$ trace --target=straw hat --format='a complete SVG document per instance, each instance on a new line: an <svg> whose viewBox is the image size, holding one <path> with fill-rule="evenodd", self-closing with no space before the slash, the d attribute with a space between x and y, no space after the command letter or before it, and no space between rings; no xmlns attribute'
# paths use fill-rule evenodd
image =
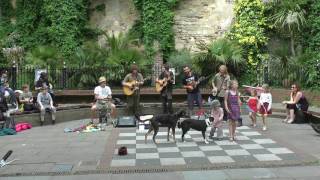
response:
<svg viewBox="0 0 320 180"><path fill-rule="evenodd" d="M212 101L211 106L214 108L220 107L221 105L219 101L215 99L215 100Z"/></svg>
<svg viewBox="0 0 320 180"><path fill-rule="evenodd" d="M103 76L101 77L100 77L98 81L99 83L106 82L106 78Z"/></svg>

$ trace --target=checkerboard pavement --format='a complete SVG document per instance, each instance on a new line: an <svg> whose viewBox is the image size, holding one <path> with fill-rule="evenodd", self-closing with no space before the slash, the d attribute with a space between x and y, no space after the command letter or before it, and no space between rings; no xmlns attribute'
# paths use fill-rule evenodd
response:
<svg viewBox="0 0 320 180"><path fill-rule="evenodd" d="M226 126L224 130L224 137L223 141L211 140L209 144L205 144L202 137L201 132L197 131L191 130L185 135L185 142L181 142L181 129L176 128L176 143L174 143L172 139L167 143L167 128L160 128L160 129L156 138L158 144L154 144L152 140L152 135L147 136L149 137L146 145L144 141L144 136L147 130L142 131L134 128L126 129L127 128L121 129L115 146L114 153L110 162L110 167L137 167L158 166L193 165L209 165L235 163L249 163L272 162L280 162L286 160L297 160L298 158L296 154L291 150L278 144L278 143L271 139L266 137L259 132L247 126L243 126L236 129L237 141L233 142L229 141L228 136L228 130ZM124 156L117 155L118 148L125 145L128 149L128 155Z"/></svg>

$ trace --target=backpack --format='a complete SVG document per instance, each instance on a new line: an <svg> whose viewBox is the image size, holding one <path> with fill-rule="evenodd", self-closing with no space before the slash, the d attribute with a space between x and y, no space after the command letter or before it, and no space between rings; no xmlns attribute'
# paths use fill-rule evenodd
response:
<svg viewBox="0 0 320 180"><path fill-rule="evenodd" d="M6 99L3 93L0 92L0 112L6 112L8 110L8 106L7 105Z"/></svg>

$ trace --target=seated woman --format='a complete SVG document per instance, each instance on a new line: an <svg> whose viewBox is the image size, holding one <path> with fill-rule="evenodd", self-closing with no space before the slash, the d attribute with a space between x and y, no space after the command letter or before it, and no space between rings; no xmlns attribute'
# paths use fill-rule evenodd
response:
<svg viewBox="0 0 320 180"><path fill-rule="evenodd" d="M295 119L296 113L299 110L303 111L307 111L309 106L308 102L306 98L300 90L300 87L295 83L296 84L292 84L291 89L290 97L290 101L284 101L281 103L286 104L287 117L283 121L283 122L288 123L293 123Z"/></svg>

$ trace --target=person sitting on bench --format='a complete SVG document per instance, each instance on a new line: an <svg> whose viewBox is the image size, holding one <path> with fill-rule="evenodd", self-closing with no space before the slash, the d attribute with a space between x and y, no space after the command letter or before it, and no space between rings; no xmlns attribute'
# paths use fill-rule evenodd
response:
<svg viewBox="0 0 320 180"><path fill-rule="evenodd" d="M116 107L112 102L111 104L112 93L110 87L106 85L106 78L103 76L99 78L99 86L95 87L94 92L96 102L93 105L91 109L92 113L91 118L92 122L94 118L97 110L100 110L104 108L111 108L111 116L114 117L115 117L116 111ZM99 119L99 122L102 123L101 121L103 120Z"/></svg>
<svg viewBox="0 0 320 180"><path fill-rule="evenodd" d="M291 124L292 123L295 121L295 117L298 110L300 110L305 112L309 109L308 108L309 105L307 100L303 93L300 91L300 87L295 83L296 84L292 84L291 89L290 97L290 101L284 101L281 103L286 104L287 117L283 121L283 122Z"/></svg>
<svg viewBox="0 0 320 180"><path fill-rule="evenodd" d="M30 85L26 84L22 86L23 91L19 96L19 101L23 106L23 110L26 111L31 111L35 110L35 107L33 103L33 96L31 91L30 93L29 86Z"/></svg>
<svg viewBox="0 0 320 180"><path fill-rule="evenodd" d="M56 109L53 105L53 101L50 94L48 92L48 86L44 85L43 84L42 91L38 93L37 100L39 106L40 112L40 125L42 126L44 122L45 114L47 110L51 112L52 118L52 124L55 124L55 119Z"/></svg>

